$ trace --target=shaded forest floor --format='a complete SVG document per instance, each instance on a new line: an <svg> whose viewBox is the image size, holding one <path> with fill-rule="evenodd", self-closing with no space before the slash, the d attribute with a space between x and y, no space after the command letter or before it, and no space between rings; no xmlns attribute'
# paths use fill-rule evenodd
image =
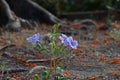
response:
<svg viewBox="0 0 120 80"><path fill-rule="evenodd" d="M71 80L120 80L120 41L116 41L112 36L111 38L111 31L114 29L120 29L120 25L118 24L110 25L112 26L107 29L102 29L104 28L99 29L97 28L101 26L104 27L109 25L102 26L106 23L97 23L97 26L95 30L91 31L85 29L79 28L82 26L75 23L71 23L71 26L74 28L71 33L72 35L79 43L78 49L76 50L68 49L65 58L61 60L61 62L63 62L62 66L66 71L70 72L70 76L68 78ZM0 61L6 63L7 68L3 69L4 68L1 68L2 70L0 74L0 77L12 77L16 79L17 80L33 80L34 73L35 74L39 74L40 75L41 70L37 70L32 72L28 77L27 74L33 67L42 65L47 66L49 66L49 55L46 53L40 53L37 51L31 48L30 47L27 43L26 38L36 33L45 34L47 34L50 29L53 25L51 25L41 24L33 30L24 29L20 32L12 32L14 33L6 32L2 32L0 36ZM31 62L33 63L26 62L29 60L33 60L35 59L39 59L44 60L38 63ZM67 29L59 29L60 32L68 33ZM60 60L58 59L56 59L56 63L60 61ZM2 67L6 66L1 64L0 66ZM72 34L72 33L77 32L77 34ZM2 75L2 72L4 72L4 75ZM90 27L89 24L86 26Z"/></svg>

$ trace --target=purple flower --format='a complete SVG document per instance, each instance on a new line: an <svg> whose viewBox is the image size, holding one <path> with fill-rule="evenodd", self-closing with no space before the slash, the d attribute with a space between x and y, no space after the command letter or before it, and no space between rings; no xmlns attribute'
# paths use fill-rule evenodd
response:
<svg viewBox="0 0 120 80"><path fill-rule="evenodd" d="M72 37L67 37L67 36L63 34L58 38L61 40L62 44L66 44L64 45L69 46L73 48L73 49L77 49L78 43L75 39L74 41Z"/></svg>
<svg viewBox="0 0 120 80"><path fill-rule="evenodd" d="M63 35L59 36L60 41L61 39L62 44L65 44L66 42L67 37L68 38L66 35L62 34Z"/></svg>
<svg viewBox="0 0 120 80"><path fill-rule="evenodd" d="M77 49L78 43L75 39L74 41L72 37L68 37L66 40L70 47L74 48L72 49Z"/></svg>
<svg viewBox="0 0 120 80"><path fill-rule="evenodd" d="M38 33L36 34L35 34L32 36L27 38L26 40L30 43L38 43L39 42L40 34Z"/></svg>

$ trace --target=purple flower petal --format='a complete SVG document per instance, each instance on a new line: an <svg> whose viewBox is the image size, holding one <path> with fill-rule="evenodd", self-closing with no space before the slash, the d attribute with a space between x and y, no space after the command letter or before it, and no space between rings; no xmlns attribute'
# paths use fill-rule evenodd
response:
<svg viewBox="0 0 120 80"><path fill-rule="evenodd" d="M35 34L32 36L27 38L27 41L31 43L35 43L39 42L40 34L38 33L36 34Z"/></svg>
<svg viewBox="0 0 120 80"><path fill-rule="evenodd" d="M59 38L61 41L63 45L64 43L64 45L72 47L73 49L77 49L78 43L75 39L74 41L72 37L67 37L66 35L62 34Z"/></svg>
<svg viewBox="0 0 120 80"><path fill-rule="evenodd" d="M67 38L67 36L63 34L58 38L61 40L63 40Z"/></svg>
<svg viewBox="0 0 120 80"><path fill-rule="evenodd" d="M63 34L60 36L59 37L59 38L61 41L63 45L64 43L67 38L67 36Z"/></svg>
<svg viewBox="0 0 120 80"><path fill-rule="evenodd" d="M69 37L66 39L68 43L66 44L68 45L74 49L76 49L78 45L78 43L75 39L74 41L72 37Z"/></svg>
<svg viewBox="0 0 120 80"><path fill-rule="evenodd" d="M77 49L78 43L75 39L74 41L72 41L70 45L73 49Z"/></svg>

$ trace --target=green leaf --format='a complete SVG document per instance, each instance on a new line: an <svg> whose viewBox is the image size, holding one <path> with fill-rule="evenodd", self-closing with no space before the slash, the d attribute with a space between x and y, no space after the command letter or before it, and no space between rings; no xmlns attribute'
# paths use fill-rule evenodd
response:
<svg viewBox="0 0 120 80"><path fill-rule="evenodd" d="M53 40L58 36L57 30L58 32L59 24L55 24L53 27L53 29L48 33L52 41Z"/></svg>
<svg viewBox="0 0 120 80"><path fill-rule="evenodd" d="M62 80L69 80L65 77L63 77Z"/></svg>
<svg viewBox="0 0 120 80"><path fill-rule="evenodd" d="M64 55L64 48L60 47L56 47L55 50L56 53L58 54L58 53L62 55Z"/></svg>
<svg viewBox="0 0 120 80"><path fill-rule="evenodd" d="M65 70L58 66L57 66L54 68L62 73L66 72L65 71Z"/></svg>
<svg viewBox="0 0 120 80"><path fill-rule="evenodd" d="M36 74L34 76L34 80L40 80L39 76Z"/></svg>
<svg viewBox="0 0 120 80"><path fill-rule="evenodd" d="M60 75L56 75L54 80L67 80L67 78Z"/></svg>
<svg viewBox="0 0 120 80"><path fill-rule="evenodd" d="M39 44L38 45L38 46L41 52L42 51L46 51L46 49L43 45Z"/></svg>
<svg viewBox="0 0 120 80"><path fill-rule="evenodd" d="M55 80L62 80L63 77L60 75L56 75L54 79Z"/></svg>
<svg viewBox="0 0 120 80"><path fill-rule="evenodd" d="M53 33L57 33L58 29L60 25L59 24L55 24L53 28Z"/></svg>
<svg viewBox="0 0 120 80"><path fill-rule="evenodd" d="M45 70L42 74L42 80L46 80L49 79L50 73L46 71Z"/></svg>

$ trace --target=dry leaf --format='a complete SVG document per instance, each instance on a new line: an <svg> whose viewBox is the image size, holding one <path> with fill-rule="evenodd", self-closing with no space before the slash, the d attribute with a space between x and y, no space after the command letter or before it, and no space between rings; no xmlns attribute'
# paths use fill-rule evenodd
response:
<svg viewBox="0 0 120 80"><path fill-rule="evenodd" d="M98 46L98 42L94 42L90 45L94 47Z"/></svg>
<svg viewBox="0 0 120 80"><path fill-rule="evenodd" d="M71 75L70 72L66 71L64 74L64 76L69 77Z"/></svg>
<svg viewBox="0 0 120 80"><path fill-rule="evenodd" d="M112 73L111 71L111 75L114 75L112 76L117 75L118 75L118 72L113 71Z"/></svg>
<svg viewBox="0 0 120 80"><path fill-rule="evenodd" d="M100 61L106 62L108 60L104 57L106 56L100 55L99 57Z"/></svg>
<svg viewBox="0 0 120 80"><path fill-rule="evenodd" d="M83 57L93 57L93 54L89 53L87 54L83 54Z"/></svg>
<svg viewBox="0 0 120 80"><path fill-rule="evenodd" d="M89 77L89 80L97 80L97 78L93 77Z"/></svg>
<svg viewBox="0 0 120 80"><path fill-rule="evenodd" d="M77 48L76 53L76 55L80 55L82 52L83 51L79 48Z"/></svg>
<svg viewBox="0 0 120 80"><path fill-rule="evenodd" d="M110 63L113 64L120 64L120 59L119 58L115 58L111 60Z"/></svg>

